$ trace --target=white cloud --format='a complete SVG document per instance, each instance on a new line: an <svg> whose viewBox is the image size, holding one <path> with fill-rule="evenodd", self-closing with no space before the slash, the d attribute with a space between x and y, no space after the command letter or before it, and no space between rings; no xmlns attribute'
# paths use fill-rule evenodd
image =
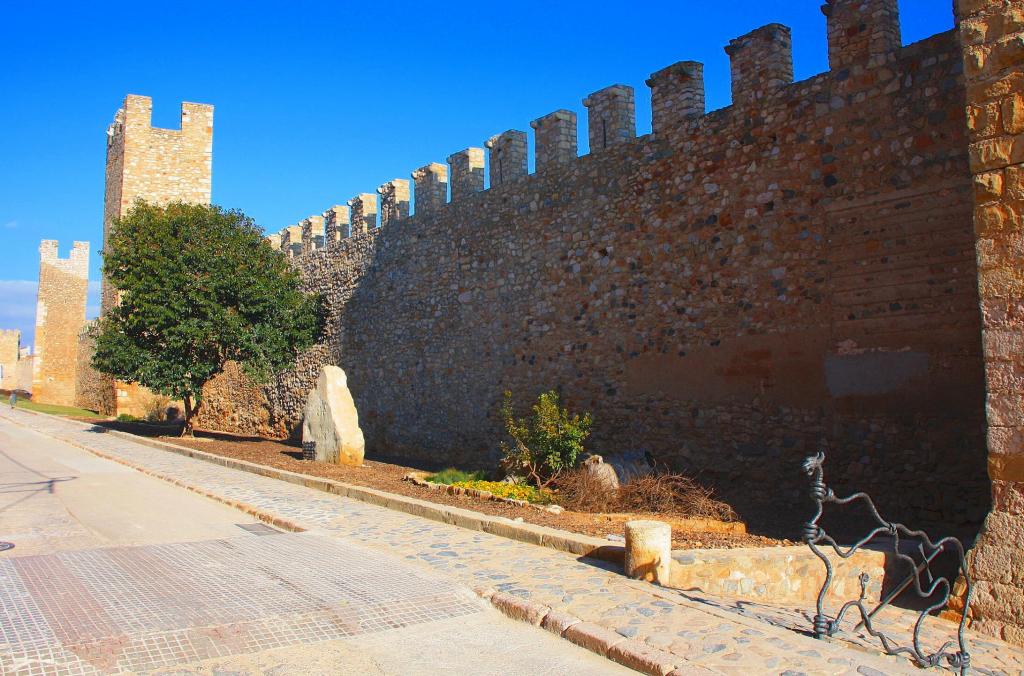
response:
<svg viewBox="0 0 1024 676"><path fill-rule="evenodd" d="M38 282L29 280L0 280L0 329L19 329L22 335L21 340L22 345L34 345L34 335ZM89 281L86 317L93 318L99 315L100 295L100 281Z"/></svg>

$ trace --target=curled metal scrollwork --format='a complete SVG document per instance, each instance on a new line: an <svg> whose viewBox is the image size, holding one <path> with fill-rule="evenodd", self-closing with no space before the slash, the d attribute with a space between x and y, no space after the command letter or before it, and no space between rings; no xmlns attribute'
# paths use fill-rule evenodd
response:
<svg viewBox="0 0 1024 676"><path fill-rule="evenodd" d="M971 664L965 632L973 586L966 566L964 547L957 538L945 537L934 542L922 531L909 529L901 524L885 520L879 513L870 497L861 491L840 499L825 483L823 466L826 454L819 452L803 461L803 470L811 479L810 497L816 504L816 512L803 528L803 540L825 565L826 577L818 595L813 627L814 636L819 639L831 636L838 632L848 611L855 607L862 618L860 623L871 636L878 639L889 655L909 655L917 665L924 668L938 666L945 660L950 667L966 675ZM890 537L893 555L910 566L912 573L898 584L871 610L866 600L869 577L866 572L860 574L860 598L843 603L834 618L825 615L824 602L834 578L833 564L821 547L830 548L845 560L878 537ZM950 578L934 575L929 565L943 552L950 552L958 558L959 574L965 584L964 603L956 639L947 641L936 651L928 653L921 646L920 635L923 622L929 614L946 606L953 588ZM846 505L856 501L863 501L876 522L868 534L854 544L844 547L829 536L819 522L824 512L824 504ZM887 634L874 626L873 617L909 587L927 603L914 624L912 647L900 646ZM915 552L920 560L900 550L901 541L911 541L917 544Z"/></svg>

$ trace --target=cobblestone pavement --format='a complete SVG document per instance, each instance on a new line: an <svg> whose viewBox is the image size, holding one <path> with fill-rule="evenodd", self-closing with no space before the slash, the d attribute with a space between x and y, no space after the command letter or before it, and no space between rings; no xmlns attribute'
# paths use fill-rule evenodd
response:
<svg viewBox="0 0 1024 676"><path fill-rule="evenodd" d="M302 676L344 673L386 676L436 673L534 676L545 673L604 674L629 671L557 637L502 615L456 579L349 540L312 532L286 533L247 519L240 511L63 442L0 422L0 498L0 537L17 545L0 555L0 675L127 673ZM49 477L69 477L51 490L25 489L25 474L45 485ZM89 484L75 495L68 487Z"/></svg>
<svg viewBox="0 0 1024 676"><path fill-rule="evenodd" d="M881 655L851 643L818 641L793 629L810 626L797 610L740 604L688 592L665 589L624 578L609 565L475 531L463 529L295 485L199 461L101 433L91 426L4 409L0 416L52 436L182 480L189 485L235 501L251 505L324 534L377 551L401 554L405 559L454 582L475 588L490 587L558 609L679 656L688 666L731 675L743 672L787 674L875 674L922 673L906 659ZM1024 674L1024 651L999 642L972 635L972 665L978 673ZM898 624L903 616L895 609Z"/></svg>

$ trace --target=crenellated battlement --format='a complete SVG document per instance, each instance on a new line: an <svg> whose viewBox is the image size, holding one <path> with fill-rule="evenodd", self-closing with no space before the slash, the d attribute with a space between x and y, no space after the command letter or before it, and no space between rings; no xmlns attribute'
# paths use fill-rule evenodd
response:
<svg viewBox="0 0 1024 676"><path fill-rule="evenodd" d="M876 65L878 59L882 59L901 46L901 33L897 0L827 0L821 9L827 20L830 70L839 70L858 64Z"/></svg>
<svg viewBox="0 0 1024 676"><path fill-rule="evenodd" d="M280 233L281 250L285 252L289 257L294 257L301 256L304 251L302 236L303 236L303 229L301 225L294 225L285 227Z"/></svg>
<svg viewBox="0 0 1024 676"><path fill-rule="evenodd" d="M532 121L530 125L535 131L535 164L538 171L566 164L578 157L577 124L577 115L573 111L562 109L548 114Z"/></svg>
<svg viewBox="0 0 1024 676"><path fill-rule="evenodd" d="M412 171L411 177L413 178L416 203L416 213L424 216L438 213L447 202L448 180L448 166L434 162Z"/></svg>
<svg viewBox="0 0 1024 676"><path fill-rule="evenodd" d="M325 239L324 235L325 231L324 217L319 215L313 215L301 221L303 252L309 251L313 251L324 248L325 243Z"/></svg>
<svg viewBox="0 0 1024 676"><path fill-rule="evenodd" d="M178 129L167 129L152 126L152 97L137 95L126 95L122 106L116 113L113 121L108 128L108 146L131 134L138 135L140 138L152 133L168 136L211 137L212 131L214 107L212 105L187 102L182 102L180 109L180 125Z"/></svg>
<svg viewBox="0 0 1024 676"><path fill-rule="evenodd" d="M490 186L497 187L514 181L528 174L527 145L527 136L525 132L517 130L509 130L492 137L485 142L485 147L489 150Z"/></svg>
<svg viewBox="0 0 1024 676"><path fill-rule="evenodd" d="M450 155L447 159L450 168L451 200L453 202L484 190L484 149L471 147Z"/></svg>
<svg viewBox="0 0 1024 676"><path fill-rule="evenodd" d="M712 129L727 128L733 115L748 115L750 107L767 105L789 95L806 95L793 82L794 71L790 28L774 22L731 40L724 50L730 59L732 106L707 114L703 63L689 59L677 62L650 74L645 83L650 89L652 116L652 139L711 133ZM323 212L327 225L324 241L330 244L351 236L364 234L401 219L439 215L446 207L492 188L502 187L529 176L527 157L528 139L525 131L509 130L489 138L482 148L472 146L448 156L446 165L433 161L411 172L416 210L410 214L410 184L405 179L395 179L377 188L377 195L364 192L347 202L350 214ZM870 69L888 61L901 49L897 0L827 0L821 9L826 18L831 70L807 82L847 81L849 68ZM614 84L589 94L582 101L587 113L586 132L592 157L617 146L644 142L646 137L636 138L635 90L626 84ZM578 151L577 113L562 108L529 122L535 134L535 173L570 172L574 163L583 160ZM282 243L283 249L299 253L317 248L307 245L300 250ZM729 140L725 136L720 140L724 149Z"/></svg>
<svg viewBox="0 0 1024 676"><path fill-rule="evenodd" d="M41 265L47 265L58 269L63 273L86 279L88 278L89 255L89 242L75 241L67 259L59 257L59 242L55 240L42 240L39 249Z"/></svg>
<svg viewBox="0 0 1024 676"><path fill-rule="evenodd" d="M382 226L391 222L408 218L410 211L410 185L408 180L396 178L378 187L377 192L380 196L380 213Z"/></svg>
<svg viewBox="0 0 1024 676"><path fill-rule="evenodd" d="M582 101L588 112L588 134L591 154L623 142L632 141L636 136L635 106L634 89L627 85L616 84L605 88L591 94Z"/></svg>
<svg viewBox="0 0 1024 676"><path fill-rule="evenodd" d="M346 205L335 205L324 212L323 216L325 220L325 245L328 246L350 236L350 208Z"/></svg>
<svg viewBox="0 0 1024 676"><path fill-rule="evenodd" d="M702 63L694 61L681 61L652 74L646 83L651 89L652 105L652 133L658 134L687 121L705 114L705 95Z"/></svg>
<svg viewBox="0 0 1024 676"><path fill-rule="evenodd" d="M377 195L370 193L361 193L349 200L348 204L350 209L351 225L351 231L353 235L364 234L377 228Z"/></svg>
<svg viewBox="0 0 1024 676"><path fill-rule="evenodd" d="M753 105L771 96L793 81L794 71L793 65L791 32L789 28L781 24L769 24L731 41L725 49L730 58L733 105L737 107Z"/></svg>

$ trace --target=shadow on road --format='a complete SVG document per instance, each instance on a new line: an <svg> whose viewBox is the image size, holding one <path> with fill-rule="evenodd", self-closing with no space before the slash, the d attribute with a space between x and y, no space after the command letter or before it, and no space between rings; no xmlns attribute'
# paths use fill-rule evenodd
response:
<svg viewBox="0 0 1024 676"><path fill-rule="evenodd" d="M36 476L40 477L40 481L0 483L0 494L11 494L24 493L26 494L11 503L0 506L0 513L17 505L36 494L43 493L54 494L57 483L76 480L77 476L52 477L26 465L0 449L0 456L8 462Z"/></svg>

